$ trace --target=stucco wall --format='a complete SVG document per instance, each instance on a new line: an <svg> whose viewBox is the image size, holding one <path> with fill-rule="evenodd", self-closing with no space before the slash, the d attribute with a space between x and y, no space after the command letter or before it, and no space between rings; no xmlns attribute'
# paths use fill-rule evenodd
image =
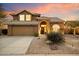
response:
<svg viewBox="0 0 79 59"><path fill-rule="evenodd" d="M38 32L38 28L37 25L9 25L8 28L8 35L34 35L35 32Z"/></svg>

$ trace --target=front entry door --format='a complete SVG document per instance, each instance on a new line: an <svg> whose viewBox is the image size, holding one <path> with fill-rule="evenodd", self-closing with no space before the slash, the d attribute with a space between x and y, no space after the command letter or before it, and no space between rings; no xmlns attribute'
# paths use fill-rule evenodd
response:
<svg viewBox="0 0 79 59"><path fill-rule="evenodd" d="M44 34L45 30L44 32L44 27L41 27L41 34Z"/></svg>
<svg viewBox="0 0 79 59"><path fill-rule="evenodd" d="M46 27L46 25L41 25L41 32L39 33L44 34L47 32Z"/></svg>

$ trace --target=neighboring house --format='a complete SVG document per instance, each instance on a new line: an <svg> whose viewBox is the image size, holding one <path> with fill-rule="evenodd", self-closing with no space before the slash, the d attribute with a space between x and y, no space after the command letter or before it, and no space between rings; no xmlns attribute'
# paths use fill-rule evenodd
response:
<svg viewBox="0 0 79 59"><path fill-rule="evenodd" d="M7 33L8 26L2 22L4 22L4 20L2 19L0 19L0 35L4 35L5 33L2 32L6 31Z"/></svg>
<svg viewBox="0 0 79 59"><path fill-rule="evenodd" d="M64 34L64 20L61 19L56 17L43 17L39 14L35 13L32 13L26 10L24 10L18 13L12 14L10 15L13 16L13 21L6 22L6 23L8 26L8 35L35 35L33 34L37 33L40 35L44 35L42 34L48 33L53 31L57 31L55 32L59 31Z"/></svg>
<svg viewBox="0 0 79 59"><path fill-rule="evenodd" d="M65 24L64 33L67 34L71 34L75 35L75 34L79 35L79 21L77 20L73 21L66 21Z"/></svg>

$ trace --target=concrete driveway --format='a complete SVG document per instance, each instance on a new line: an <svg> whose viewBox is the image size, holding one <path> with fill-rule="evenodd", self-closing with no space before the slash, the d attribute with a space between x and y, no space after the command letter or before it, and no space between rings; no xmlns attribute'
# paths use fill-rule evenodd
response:
<svg viewBox="0 0 79 59"><path fill-rule="evenodd" d="M0 36L0 55L24 55L28 49L31 42L34 38L33 36Z"/></svg>

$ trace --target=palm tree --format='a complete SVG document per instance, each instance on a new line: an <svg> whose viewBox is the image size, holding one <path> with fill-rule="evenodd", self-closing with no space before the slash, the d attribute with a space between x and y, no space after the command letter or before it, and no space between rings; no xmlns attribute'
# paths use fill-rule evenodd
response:
<svg viewBox="0 0 79 59"><path fill-rule="evenodd" d="M76 31L75 33L75 29L79 26L79 21L68 21L64 24L71 27L74 31L73 30L73 35L75 35Z"/></svg>

